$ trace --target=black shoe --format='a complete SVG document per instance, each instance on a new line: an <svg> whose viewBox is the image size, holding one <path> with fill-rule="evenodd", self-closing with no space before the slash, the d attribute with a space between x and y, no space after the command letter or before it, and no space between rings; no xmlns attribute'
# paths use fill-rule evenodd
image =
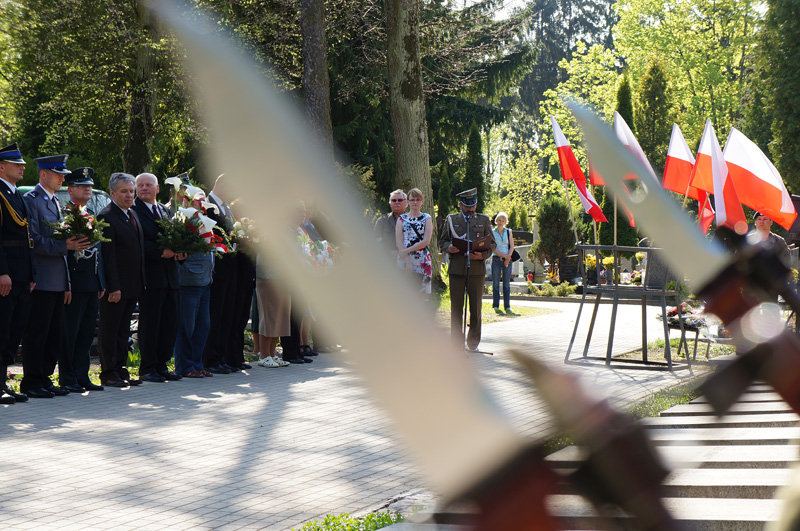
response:
<svg viewBox="0 0 800 531"><path fill-rule="evenodd" d="M17 402L25 402L29 399L25 393L19 393L15 392L9 388L5 383L0 388L0 394L5 394L10 396Z"/></svg>
<svg viewBox="0 0 800 531"><path fill-rule="evenodd" d="M299 347L299 351L301 356L303 357L314 356L318 356L319 353L312 350L310 346L306 345L304 345Z"/></svg>
<svg viewBox="0 0 800 531"><path fill-rule="evenodd" d="M70 392L69 390L65 388L61 388L54 385L51 385L47 387L46 386L45 390L50 392L51 393L55 396L66 396L71 393Z"/></svg>
<svg viewBox="0 0 800 531"><path fill-rule="evenodd" d="M154 372L154 373L145 374L140 378L144 381L152 382L161 383L166 381L166 377Z"/></svg>
<svg viewBox="0 0 800 531"><path fill-rule="evenodd" d="M166 380L170 381L174 381L181 380L182 376L170 371L161 374Z"/></svg>
<svg viewBox="0 0 800 531"><path fill-rule="evenodd" d="M288 361L289 363L296 364L304 364L305 362L305 358L291 358L289 359L284 359L284 361Z"/></svg>
<svg viewBox="0 0 800 531"><path fill-rule="evenodd" d="M82 393L86 390L80 385L75 384L71 384L63 387L63 388L71 393Z"/></svg>
<svg viewBox="0 0 800 531"><path fill-rule="evenodd" d="M207 367L209 368L205 369L214 374L229 374L231 373L230 369L226 369L220 365L216 365L218 366Z"/></svg>
<svg viewBox="0 0 800 531"><path fill-rule="evenodd" d="M110 378L112 379L101 380L102 384L109 387L125 387L128 385L126 381L118 378Z"/></svg>
<svg viewBox="0 0 800 531"><path fill-rule="evenodd" d="M4 404L11 405L9 404L14 404L16 401L13 397L4 395L0 392L0 405Z"/></svg>
<svg viewBox="0 0 800 531"><path fill-rule="evenodd" d="M252 365L251 365L247 363L243 363L239 366L241 370L245 370L252 369Z"/></svg>
<svg viewBox="0 0 800 531"><path fill-rule="evenodd" d="M234 367L232 367L228 366L229 369L231 373L235 373L243 371L242 370L242 368L238 366Z"/></svg>
<svg viewBox="0 0 800 531"><path fill-rule="evenodd" d="M25 394L31 398L53 398L55 395L48 390L43 388L37 389L28 389Z"/></svg>
<svg viewBox="0 0 800 531"><path fill-rule="evenodd" d="M223 362L219 364L219 366L232 372L233 371L233 367L230 365L224 362Z"/></svg>
<svg viewBox="0 0 800 531"><path fill-rule="evenodd" d="M82 383L80 384L85 390L90 391L100 391L104 390L103 386L99 385L97 385L91 382L86 382L88 383Z"/></svg>
<svg viewBox="0 0 800 531"><path fill-rule="evenodd" d="M301 356L300 359L305 363L311 363L314 361L310 358L308 358Z"/></svg>
<svg viewBox="0 0 800 531"><path fill-rule="evenodd" d="M126 382L128 386L136 386L141 385L142 381L141 379L128 379L124 381Z"/></svg>

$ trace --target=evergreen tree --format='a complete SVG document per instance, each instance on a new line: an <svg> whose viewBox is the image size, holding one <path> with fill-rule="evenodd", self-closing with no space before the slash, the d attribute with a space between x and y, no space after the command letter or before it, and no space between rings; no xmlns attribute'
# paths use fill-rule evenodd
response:
<svg viewBox="0 0 800 531"><path fill-rule="evenodd" d="M560 195L552 193L545 196L540 203L535 214L535 220L538 227L539 239L533 244L531 251L543 265L546 260L550 265L550 271L557 271L560 258L568 254L573 248L575 244L566 199Z"/></svg>
<svg viewBox="0 0 800 531"><path fill-rule="evenodd" d="M771 150L777 168L785 180L789 190L796 193L800 190L800 93L797 89L797 66L800 61L800 4L794 0L769 0L763 34L766 68L766 84L770 92L768 99L771 112L773 140Z"/></svg>
<svg viewBox="0 0 800 531"><path fill-rule="evenodd" d="M453 201L452 190L448 173L447 164L443 162L441 165L441 169L439 179L439 186L437 199L438 213L439 218L444 219L452 209Z"/></svg>
<svg viewBox="0 0 800 531"><path fill-rule="evenodd" d="M512 206L511 212L509 213L508 226L510 228L513 230L517 229L519 226L519 217L518 212L516 206Z"/></svg>
<svg viewBox="0 0 800 531"><path fill-rule="evenodd" d="M614 245L614 201L611 194L606 194L606 189L603 185L595 188L596 199L599 199L599 203L608 222L599 223L598 228L599 241L601 245ZM630 226L629 221L621 205L618 205L617 212L617 245L624 246L637 246L639 237L636 228Z"/></svg>
<svg viewBox="0 0 800 531"><path fill-rule="evenodd" d="M631 88L627 72L622 77L617 89L617 101L616 110L630 127L635 127Z"/></svg>
<svg viewBox="0 0 800 531"><path fill-rule="evenodd" d="M520 212L519 230L526 231L530 231L530 222L527 208L523 207Z"/></svg>
<svg viewBox="0 0 800 531"><path fill-rule="evenodd" d="M672 125L672 106L669 94L668 79L666 71L658 59L653 59L648 70L642 79L639 87L635 117L635 125L638 140L647 158L657 172L662 169L665 162Z"/></svg>
<svg viewBox="0 0 800 531"><path fill-rule="evenodd" d="M477 212L483 212L485 204L485 186L483 174L484 164L480 131L477 125L473 123L470 129L470 133L467 145L467 149L463 189L466 190L473 188L477 188Z"/></svg>

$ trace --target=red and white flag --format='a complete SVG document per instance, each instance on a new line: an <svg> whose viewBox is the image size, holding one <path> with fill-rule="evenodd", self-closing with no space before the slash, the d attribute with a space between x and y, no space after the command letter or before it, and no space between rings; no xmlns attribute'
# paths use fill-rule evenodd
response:
<svg viewBox="0 0 800 531"><path fill-rule="evenodd" d="M742 235L747 229L747 222L732 179L729 177L728 168L710 120L708 118L701 139L690 185L714 195L714 205L716 213L716 225L729 227Z"/></svg>
<svg viewBox="0 0 800 531"><path fill-rule="evenodd" d="M735 128L732 128L723 152L724 158L728 165L729 177L733 182L737 193L742 203L771 219L785 228L790 229L797 215L790 196L778 171L756 144Z"/></svg>
<svg viewBox="0 0 800 531"><path fill-rule="evenodd" d="M658 182L658 179L652 167L637 140L628 125L619 113L615 110L614 117L614 129L617 136L620 141L648 170L654 181ZM628 178L635 178L634 175Z"/></svg>
<svg viewBox="0 0 800 531"><path fill-rule="evenodd" d="M715 214L709 200L709 195L706 191L698 189L690 185L691 176L695 162L695 158L686 142L678 125L674 123L671 136L665 165L662 186L666 189L689 197L698 201L698 211L699 225L703 233L707 233L713 221Z"/></svg>
<svg viewBox="0 0 800 531"><path fill-rule="evenodd" d="M575 184L581 201L586 212L591 215L594 220L600 222L608 221L590 191L586 187L586 179L569 144L560 127L553 116L551 115L551 121L562 177L565 180L572 180Z"/></svg>

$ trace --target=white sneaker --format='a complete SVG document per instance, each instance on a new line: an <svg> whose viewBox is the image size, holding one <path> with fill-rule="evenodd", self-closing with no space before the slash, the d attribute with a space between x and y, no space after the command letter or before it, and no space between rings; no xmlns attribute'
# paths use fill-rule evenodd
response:
<svg viewBox="0 0 800 531"><path fill-rule="evenodd" d="M277 356L274 356L275 361L277 362L280 367L283 367L291 365L290 363L285 361L281 358Z"/></svg>

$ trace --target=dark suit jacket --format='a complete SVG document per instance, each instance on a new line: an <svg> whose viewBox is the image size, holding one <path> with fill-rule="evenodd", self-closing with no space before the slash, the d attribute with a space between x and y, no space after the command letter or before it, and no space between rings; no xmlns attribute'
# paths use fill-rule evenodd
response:
<svg viewBox="0 0 800 531"><path fill-rule="evenodd" d="M32 252L28 245L28 233L26 227L17 225L12 218L6 206L5 201L0 200L0 275L10 275L12 282L29 283L33 281L33 275ZM0 191L19 217L27 219L28 215L27 208L19 191L12 192L10 187L0 179Z"/></svg>
<svg viewBox="0 0 800 531"><path fill-rule="evenodd" d="M157 240L160 228L150 206L137 197L133 207L141 223L144 245L146 289L163 289L170 288L179 289L177 262L173 259L165 259L161 257L162 249ZM159 203L155 203L162 219L169 217L169 213L166 207Z"/></svg>
<svg viewBox="0 0 800 531"><path fill-rule="evenodd" d="M102 243L101 249L103 256L104 276L106 283L106 290L110 293L121 289L123 298L137 298L141 296L145 286L144 265L144 243L141 228L141 222L134 210L130 209L139 229L134 228L123 211L116 204L112 202L100 212L98 217L110 223L104 232L105 237L112 241Z"/></svg>

